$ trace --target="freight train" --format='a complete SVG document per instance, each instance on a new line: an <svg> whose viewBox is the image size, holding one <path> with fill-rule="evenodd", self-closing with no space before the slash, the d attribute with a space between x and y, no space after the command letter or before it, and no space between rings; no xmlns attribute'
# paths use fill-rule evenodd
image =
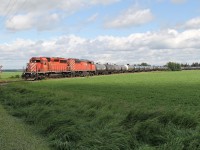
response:
<svg viewBox="0 0 200 150"><path fill-rule="evenodd" d="M155 71L167 70L168 68L167 67L159 66L136 66L127 64L127 65L105 64L94 63L93 61L88 60L71 58L51 57L32 57L27 65L27 66L22 75L22 79L23 78L27 80L31 79L32 80L37 80L46 78L67 77L87 76L100 75L104 75L118 73L138 72Z"/></svg>

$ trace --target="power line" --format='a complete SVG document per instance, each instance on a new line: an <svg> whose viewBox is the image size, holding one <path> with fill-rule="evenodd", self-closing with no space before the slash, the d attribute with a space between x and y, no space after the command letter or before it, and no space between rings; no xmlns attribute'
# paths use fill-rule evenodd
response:
<svg viewBox="0 0 200 150"><path fill-rule="evenodd" d="M24 0L20 6L19 6L17 10L16 8L16 10L13 14L12 16L11 14L9 18L11 18L17 14L18 10L24 9L23 8L25 5L27 1L28 0Z"/></svg>
<svg viewBox="0 0 200 150"><path fill-rule="evenodd" d="M9 15L10 14L12 13L12 9L13 9L17 2L17 0L13 0L13 2L10 8L7 12L5 16L6 19Z"/></svg>
<svg viewBox="0 0 200 150"><path fill-rule="evenodd" d="M17 6L17 2L19 1L16 0L14 1L13 1L12 5L8 11L7 12L5 16L4 14L4 19L3 17L2 21L6 18L8 18L8 21L10 19L17 14L18 10L19 10L23 9L27 2L27 0L22 1L22 4L18 7L19 8L15 10L15 9L12 9L16 7L14 6ZM10 2L9 5L11 5L11 0L8 2ZM13 10L13 12L11 11Z"/></svg>
<svg viewBox="0 0 200 150"><path fill-rule="evenodd" d="M7 18L12 11L12 10L16 4L17 0L13 0L13 1L10 0L7 8L7 11L4 16L2 20L2 25L3 23L3 22L5 19L6 18Z"/></svg>
<svg viewBox="0 0 200 150"><path fill-rule="evenodd" d="M6 14L5 12L6 15L8 12L8 8L9 8L11 4L11 0L9 0L9 1L6 6L5 9ZM1 21L0 21L1 23L4 19L5 14L4 16L3 14Z"/></svg>

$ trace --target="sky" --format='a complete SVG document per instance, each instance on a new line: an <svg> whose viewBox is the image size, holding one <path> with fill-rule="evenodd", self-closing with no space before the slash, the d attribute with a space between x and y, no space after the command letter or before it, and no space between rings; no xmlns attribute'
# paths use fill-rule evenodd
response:
<svg viewBox="0 0 200 150"><path fill-rule="evenodd" d="M163 65L170 61L185 63L200 62L200 0L41 0L0 0L0 64L5 69L20 69L24 68L31 57L38 57L42 56L49 57L79 58L92 60L99 63L132 64L136 64L144 62L154 65Z"/></svg>

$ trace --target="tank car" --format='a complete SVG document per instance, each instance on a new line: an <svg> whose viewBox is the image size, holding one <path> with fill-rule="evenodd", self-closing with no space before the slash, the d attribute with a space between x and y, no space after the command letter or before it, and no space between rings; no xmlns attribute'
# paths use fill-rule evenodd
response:
<svg viewBox="0 0 200 150"><path fill-rule="evenodd" d="M145 66L145 71L148 72L152 69L151 68L150 66Z"/></svg>
<svg viewBox="0 0 200 150"><path fill-rule="evenodd" d="M128 72L134 72L134 66L132 65L127 64L126 66L128 67Z"/></svg>
<svg viewBox="0 0 200 150"><path fill-rule="evenodd" d="M106 68L106 74L111 74L115 72L115 66L110 64L105 64Z"/></svg>
<svg viewBox="0 0 200 150"><path fill-rule="evenodd" d="M114 73L120 73L121 71L121 66L119 65L114 65Z"/></svg>
<svg viewBox="0 0 200 150"><path fill-rule="evenodd" d="M150 71L153 71L154 68L152 67L154 66L150 66Z"/></svg>
<svg viewBox="0 0 200 150"><path fill-rule="evenodd" d="M157 71L159 70L159 67L157 66L153 66L154 69L152 70Z"/></svg>
<svg viewBox="0 0 200 150"><path fill-rule="evenodd" d="M95 64L96 69L96 73L97 75L101 74L105 74L106 70L106 66L103 64Z"/></svg>
<svg viewBox="0 0 200 150"><path fill-rule="evenodd" d="M121 72L124 73L128 71L128 65L126 68L126 65L121 65Z"/></svg>
<svg viewBox="0 0 200 150"><path fill-rule="evenodd" d="M135 70L135 72L139 72L140 70L140 66L134 66Z"/></svg>

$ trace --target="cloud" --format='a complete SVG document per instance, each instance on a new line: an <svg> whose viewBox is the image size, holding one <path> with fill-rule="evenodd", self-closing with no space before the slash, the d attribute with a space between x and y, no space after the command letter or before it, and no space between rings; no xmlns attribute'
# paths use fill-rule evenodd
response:
<svg viewBox="0 0 200 150"><path fill-rule="evenodd" d="M47 15L48 14L43 14L41 15L37 13L29 13L25 15L18 15L14 16L6 21L5 25L7 29L11 30L12 31L26 30L34 28L40 31L41 30L47 30L51 29L60 21L60 17L55 13Z"/></svg>
<svg viewBox="0 0 200 150"><path fill-rule="evenodd" d="M121 1L119 0L58 0L60 1L52 0L39 0L29 1L23 0L11 1L10 4L8 0L3 0L1 1L0 10L0 16L4 17L5 21L5 24L7 29L16 31L21 30L25 30L34 28L39 29L49 29L54 28L51 26L53 21L57 20L57 24L58 23L60 19L64 18L82 9L84 9L97 5L107 5ZM42 25L35 26L36 22ZM48 21L45 25L44 21ZM56 25L53 22L53 24L53 26ZM47 23L49 24L47 27Z"/></svg>
<svg viewBox="0 0 200 150"><path fill-rule="evenodd" d="M200 27L200 17L195 17L197 18L193 18L184 23L181 27L185 29L199 29Z"/></svg>
<svg viewBox="0 0 200 150"><path fill-rule="evenodd" d="M54 0L36 0L32 1L18 0L17 2L13 3L12 2L9 4L8 0L1 0L0 11L0 16L3 16L8 15L7 13L11 14L16 13L26 13L45 12L55 10L59 10L63 11L68 12L68 13L77 11L83 8L84 8L96 5L107 5L121 1L119 0L58 0L60 1Z"/></svg>
<svg viewBox="0 0 200 150"><path fill-rule="evenodd" d="M140 10L133 8L129 8L129 9L123 12L113 19L110 20L106 22L104 26L107 28L124 28L128 27L139 26L147 23L151 21L152 21L153 17L153 15L150 9L138 9Z"/></svg>
<svg viewBox="0 0 200 150"><path fill-rule="evenodd" d="M19 39L11 43L0 44L0 52L1 50L0 63L6 68L22 68L28 61L31 57L36 56L48 56L52 57L54 56L70 58L70 57L77 58L83 58L93 60L96 62L106 63L107 62L121 64L126 64L128 63L133 64L137 63L146 62L151 64L162 65L169 61L186 62L191 63L194 61L199 61L200 50L200 29L187 30L179 33L176 29L168 29L155 32L137 33L131 34L128 36L123 37L109 36L99 36L93 39L88 39L73 35L63 36L52 39L35 41L31 40Z"/></svg>
<svg viewBox="0 0 200 150"><path fill-rule="evenodd" d="M91 0L91 2L90 0L91 4L99 4L108 5L112 3L115 3L120 1L122 0Z"/></svg>
<svg viewBox="0 0 200 150"><path fill-rule="evenodd" d="M177 4L181 4L187 1L188 0L171 0L171 2Z"/></svg>

